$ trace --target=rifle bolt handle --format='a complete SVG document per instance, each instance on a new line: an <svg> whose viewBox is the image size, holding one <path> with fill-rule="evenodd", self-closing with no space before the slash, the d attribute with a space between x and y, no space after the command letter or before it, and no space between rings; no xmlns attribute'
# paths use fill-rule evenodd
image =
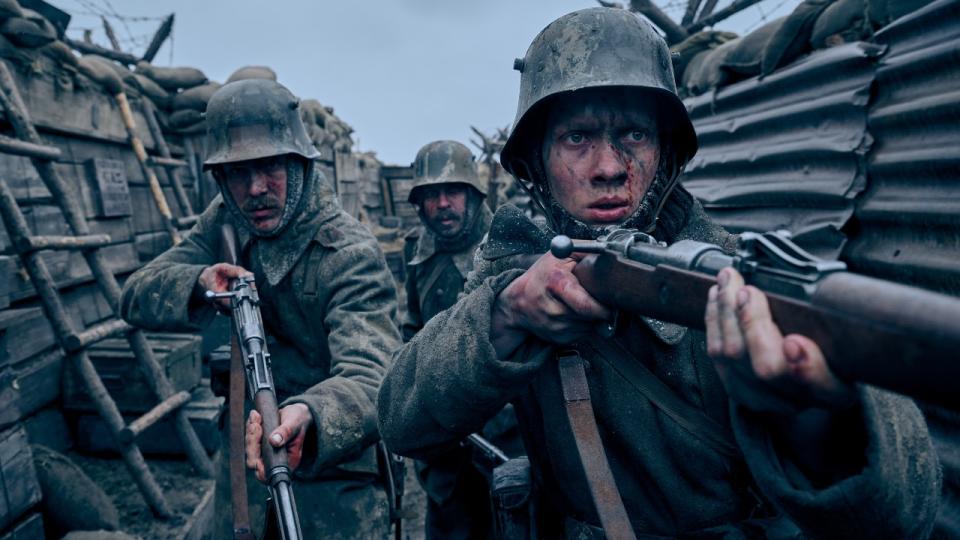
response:
<svg viewBox="0 0 960 540"><path fill-rule="evenodd" d="M559 259L567 258L571 256L574 250L574 245L572 240L568 236L562 235L557 235L551 240L550 249L553 256Z"/></svg>

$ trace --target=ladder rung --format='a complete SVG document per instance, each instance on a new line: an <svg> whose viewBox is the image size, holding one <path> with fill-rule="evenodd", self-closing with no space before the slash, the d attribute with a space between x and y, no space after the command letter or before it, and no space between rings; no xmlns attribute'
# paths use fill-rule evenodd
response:
<svg viewBox="0 0 960 540"><path fill-rule="evenodd" d="M52 146L37 144L6 136L0 135L0 152L54 161L60 160L62 153L60 149Z"/></svg>
<svg viewBox="0 0 960 540"><path fill-rule="evenodd" d="M84 331L79 333L70 335L66 337L64 347L70 353L77 351L95 343L122 332L128 332L134 328L121 319L115 319L91 327Z"/></svg>
<svg viewBox="0 0 960 540"><path fill-rule="evenodd" d="M27 239L23 251L56 250L76 250L102 247L110 244L113 241L109 235L101 234L94 235L72 236L32 236Z"/></svg>
<svg viewBox="0 0 960 540"><path fill-rule="evenodd" d="M179 159L162 157L163 156L151 156L150 159L153 165L173 168L186 167L189 165L188 162Z"/></svg>
<svg viewBox="0 0 960 540"><path fill-rule="evenodd" d="M183 229L192 227L199 219L199 215L193 215L191 216L187 216L174 219L174 224L179 228Z"/></svg>
<svg viewBox="0 0 960 540"><path fill-rule="evenodd" d="M141 433L147 429L156 422L185 404L190 400L190 393L186 391L181 391L167 398L158 404L149 411L129 424L118 433L118 438L122 444L130 444Z"/></svg>

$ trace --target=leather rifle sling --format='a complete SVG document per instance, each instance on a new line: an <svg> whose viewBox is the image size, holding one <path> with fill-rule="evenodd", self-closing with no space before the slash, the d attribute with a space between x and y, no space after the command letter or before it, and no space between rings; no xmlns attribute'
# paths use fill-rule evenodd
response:
<svg viewBox="0 0 960 540"><path fill-rule="evenodd" d="M245 422L244 415L245 385L245 375L242 355L235 332L231 332L231 358L229 380L229 456L230 488L233 517L233 539L238 540L256 540L250 528L250 522L247 493L245 458Z"/></svg>
<svg viewBox="0 0 960 540"><path fill-rule="evenodd" d="M594 505L607 538L619 540L635 540L635 535L610 467L600 436L590 397L589 389L582 360L578 352L574 350L561 350L557 356L560 379L567 417Z"/></svg>

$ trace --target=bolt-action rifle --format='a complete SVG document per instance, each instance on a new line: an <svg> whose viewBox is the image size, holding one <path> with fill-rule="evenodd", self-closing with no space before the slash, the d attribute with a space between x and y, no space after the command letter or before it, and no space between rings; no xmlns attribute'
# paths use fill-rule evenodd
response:
<svg viewBox="0 0 960 540"><path fill-rule="evenodd" d="M220 293L206 291L206 297L210 300L224 298L229 299L234 329L234 346L239 350L247 383L247 391L262 419L263 434L261 442L261 453L265 466L276 524L276 532L282 540L302 540L299 518L291 484L291 473L285 448L275 448L268 441L269 434L279 426L279 414L270 365L270 357L259 306L260 302L252 274L231 280L230 292ZM236 265L235 231L231 225L223 225L224 254L227 262ZM231 460L243 463L244 452L234 453L231 446ZM230 401L235 399L235 388L231 388ZM267 523L268 530L273 529L272 523ZM231 433L231 439L236 438L237 433ZM238 393L242 396L242 387Z"/></svg>
<svg viewBox="0 0 960 540"><path fill-rule="evenodd" d="M818 259L796 245L785 231L741 234L738 249L732 256L713 244L683 239L668 247L645 234L629 230L616 230L597 241L581 241L558 235L551 243L551 252L558 258L568 257L574 252L590 254L579 262L572 273L595 299L612 308L700 330L705 329L704 316L709 288L715 284L717 272L728 266L736 268L747 282L766 292L773 318L784 334L796 333L808 336L821 347L833 372L845 380L870 384L933 403L957 407L957 383L960 379L960 298L847 272L845 263Z"/></svg>

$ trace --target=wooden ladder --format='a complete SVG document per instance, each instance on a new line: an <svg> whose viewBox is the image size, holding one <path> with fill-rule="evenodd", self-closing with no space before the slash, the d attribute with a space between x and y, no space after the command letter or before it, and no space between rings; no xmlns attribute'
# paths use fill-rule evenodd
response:
<svg viewBox="0 0 960 540"><path fill-rule="evenodd" d="M187 392L176 392L158 363L144 333L117 318L78 331L68 316L58 290L45 263L39 256L40 250L80 250L89 266L102 294L114 312L118 314L121 290L99 249L112 242L108 235L92 235L77 198L53 165L62 155L58 148L44 144L33 124L11 73L4 62L0 62L0 103L17 137L0 137L0 151L29 157L65 218L73 236L33 236L11 190L4 179L0 178L0 213L12 243L39 296L46 315L68 360L73 365L94 402L97 411L113 435L124 461L152 512L159 518L171 518L172 512L135 441L137 435L172 412L176 431L190 461L199 474L211 478L215 469L181 407L191 398ZM124 334L146 378L160 402L152 409L127 425L89 358L86 348L104 338Z"/></svg>

